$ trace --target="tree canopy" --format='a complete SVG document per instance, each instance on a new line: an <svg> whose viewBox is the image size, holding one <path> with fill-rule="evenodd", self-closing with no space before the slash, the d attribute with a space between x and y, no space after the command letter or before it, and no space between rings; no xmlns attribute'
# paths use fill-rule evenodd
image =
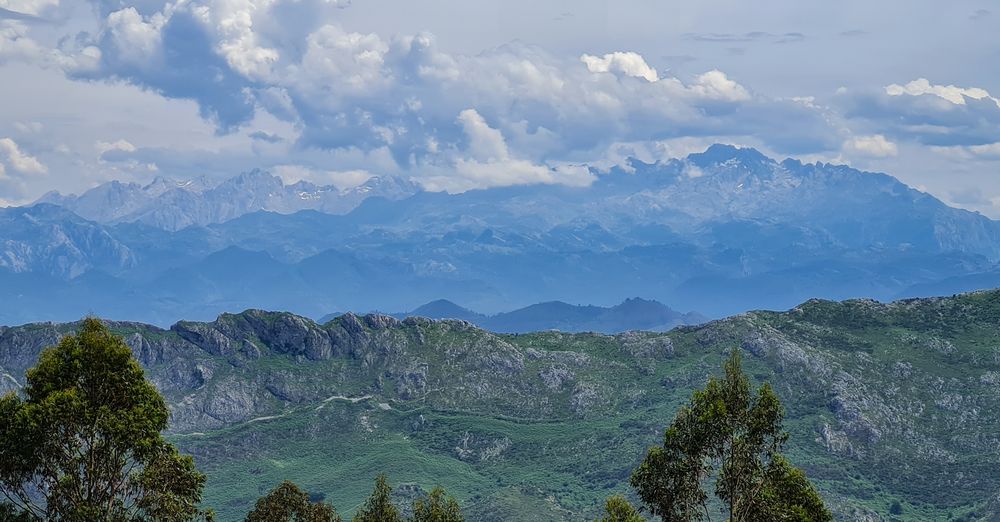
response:
<svg viewBox="0 0 1000 522"><path fill-rule="evenodd" d="M779 453L788 436L782 427L784 411L773 389L766 382L753 394L748 377L743 372L738 349L734 351L724 366L724 375L721 379L711 378L703 390L695 391L688 405L683 406L665 432L662 446L651 447L640 466L632 474L631 483L650 512L669 522L700 520L710 517L709 496L702 487L706 480L715 478L714 492L726 511L730 522L776 521L825 522L833 519L815 489L801 470L795 468Z"/></svg>
<svg viewBox="0 0 1000 522"><path fill-rule="evenodd" d="M375 486L373 492L362 507L358 510L353 518L353 522L402 522L402 517L397 509L391 500L391 489L385 474L380 474L376 479Z"/></svg>
<svg viewBox="0 0 1000 522"><path fill-rule="evenodd" d="M646 522L638 510L626 499L620 495L616 495L608 498L605 504L605 515L595 522Z"/></svg>
<svg viewBox="0 0 1000 522"><path fill-rule="evenodd" d="M418 499L414 502L413 507L414 513L412 518L412 522L465 522L458 502L453 497L447 496L444 489L439 486L434 488L426 498Z"/></svg>
<svg viewBox="0 0 1000 522"><path fill-rule="evenodd" d="M246 518L246 522L341 522L341 518L331 504L320 502L312 502L308 494L290 481L285 481L268 494L257 501L254 510L250 512Z"/></svg>
<svg viewBox="0 0 1000 522"><path fill-rule="evenodd" d="M126 343L95 318L84 320L77 334L64 337L58 345L44 350L36 366L28 371L22 394L8 393L0 401L0 512L20 520L119 521L144 520L181 521L208 515L198 509L205 477L195 469L192 458L181 454L160 435L168 423L168 409L162 396L148 380Z"/></svg>

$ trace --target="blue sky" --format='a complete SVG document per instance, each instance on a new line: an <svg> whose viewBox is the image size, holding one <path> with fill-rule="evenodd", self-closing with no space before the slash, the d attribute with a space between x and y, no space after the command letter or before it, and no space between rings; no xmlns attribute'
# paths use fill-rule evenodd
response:
<svg viewBox="0 0 1000 522"><path fill-rule="evenodd" d="M260 166L287 178L349 186L377 173L411 177L430 189L454 191L524 183L588 184L594 178L583 165L607 167L633 155L648 161L683 155L717 141L758 147L772 156L841 163L891 174L954 205L1000 218L1000 6L993 1L913 2L562 1L450 2L435 0L243 0L139 1L0 0L0 205L28 203L50 189L76 193L110 178L145 183L156 177L228 176Z"/></svg>

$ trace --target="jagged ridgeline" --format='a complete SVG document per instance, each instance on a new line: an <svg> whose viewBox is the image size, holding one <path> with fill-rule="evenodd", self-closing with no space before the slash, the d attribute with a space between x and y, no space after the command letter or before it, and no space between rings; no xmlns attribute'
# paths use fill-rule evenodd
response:
<svg viewBox="0 0 1000 522"><path fill-rule="evenodd" d="M609 494L628 491L628 476L694 389L718 372L729 349L743 349L745 370L757 381L770 381L788 411L789 459L806 471L840 519L997 520L1000 509L1000 290L956 296L882 304L871 301L811 301L785 313L757 312L666 333L496 335L463 322L346 315L323 325L290 314L249 311L204 323L180 322L168 330L134 323L111 323L127 340L169 402L173 417L170 438L209 476L205 500L226 520L236 520L275 484L289 478L350 514L367 497L373 476L386 471L403 494L442 485L461 501L470 520L592 520ZM42 350L79 325L40 324L0 329L0 381L7 390L16 387Z"/></svg>

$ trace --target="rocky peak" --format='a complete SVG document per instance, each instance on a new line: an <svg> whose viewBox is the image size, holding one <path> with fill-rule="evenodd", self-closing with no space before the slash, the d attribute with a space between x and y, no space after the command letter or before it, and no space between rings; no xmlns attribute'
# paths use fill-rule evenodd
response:
<svg viewBox="0 0 1000 522"><path fill-rule="evenodd" d="M689 154L686 161L701 168L715 167L728 164L737 164L752 169L763 166L772 168L776 163L756 149L748 147L738 147L726 144L713 144L705 152Z"/></svg>

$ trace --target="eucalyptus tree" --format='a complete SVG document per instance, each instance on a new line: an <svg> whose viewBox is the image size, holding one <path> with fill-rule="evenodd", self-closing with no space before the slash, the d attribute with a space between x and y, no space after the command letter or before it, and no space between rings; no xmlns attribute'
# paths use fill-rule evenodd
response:
<svg viewBox="0 0 1000 522"><path fill-rule="evenodd" d="M55 346L43 351L36 366L27 372L26 384L20 393L10 392L0 400L0 513L16 520L113 521L181 521L212 517L198 508L206 476L198 472L191 457L182 455L160 434L168 425L168 409L163 398L149 381L126 343L97 319L87 318L75 335L66 336Z"/></svg>
<svg viewBox="0 0 1000 522"><path fill-rule="evenodd" d="M680 409L665 433L662 445L650 448L642 463L632 474L631 482L650 513L668 522L684 522L710 519L711 503L704 486L714 480L714 492L731 522L779 521L826 522L833 519L815 489L802 471L792 466L780 452L788 437L782 426L784 410L770 385L766 383L753 392L749 379L742 369L739 351L735 349L724 366L724 377L710 379L704 389L695 391L689 403Z"/></svg>

